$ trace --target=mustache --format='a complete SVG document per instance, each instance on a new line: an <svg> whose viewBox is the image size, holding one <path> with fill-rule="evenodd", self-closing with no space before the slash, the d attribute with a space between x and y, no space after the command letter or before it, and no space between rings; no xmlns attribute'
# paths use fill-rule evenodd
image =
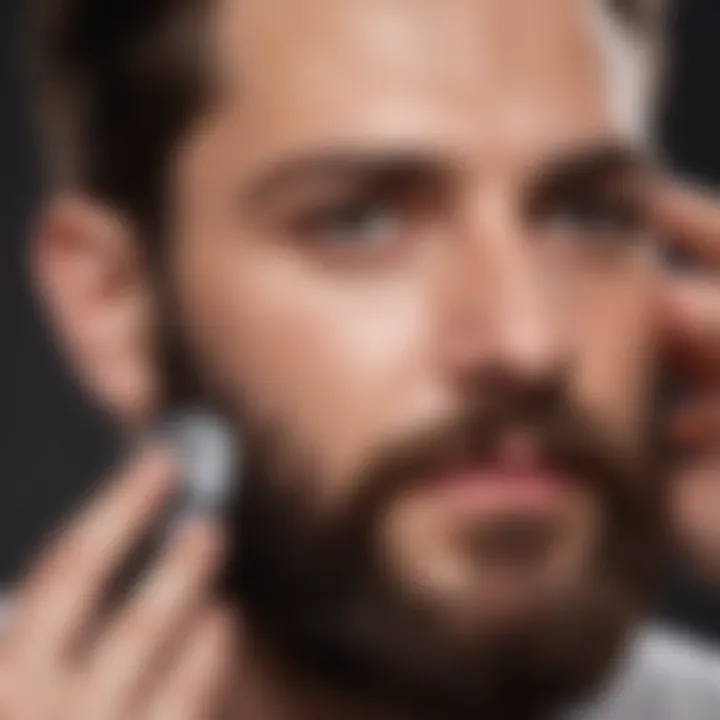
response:
<svg viewBox="0 0 720 720"><path fill-rule="evenodd" d="M338 527L364 526L390 501L402 493L437 481L437 476L451 470L494 460L505 438L518 432L530 438L540 464L560 470L571 478L618 499L621 510L634 492L647 492L646 477L649 473L649 456L626 448L586 411L571 399L565 384L557 379L530 387L521 387L498 378L489 394L485 385L482 398L471 400L464 410L453 419L387 446L365 465L353 486L358 490L346 503Z"/></svg>

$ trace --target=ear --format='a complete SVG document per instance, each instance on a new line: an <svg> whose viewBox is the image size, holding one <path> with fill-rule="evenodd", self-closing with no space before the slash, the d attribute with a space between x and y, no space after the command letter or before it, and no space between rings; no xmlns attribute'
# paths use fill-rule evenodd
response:
<svg viewBox="0 0 720 720"><path fill-rule="evenodd" d="M155 317L149 275L137 237L128 223L99 204L79 197L62 197L52 201L41 218L32 248L32 270L62 349L80 381L98 403L126 426L148 422L158 406L159 380L153 345L153 330Z"/></svg>

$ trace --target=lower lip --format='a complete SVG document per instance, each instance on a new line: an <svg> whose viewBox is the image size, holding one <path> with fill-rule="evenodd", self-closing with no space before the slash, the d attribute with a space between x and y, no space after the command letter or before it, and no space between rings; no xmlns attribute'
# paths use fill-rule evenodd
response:
<svg viewBox="0 0 720 720"><path fill-rule="evenodd" d="M572 484L568 478L558 473L542 471L532 471L520 473L498 469L478 469L437 476L422 492L425 497L446 508L458 508L473 512L494 513L501 514L513 511L552 511L567 503Z"/></svg>

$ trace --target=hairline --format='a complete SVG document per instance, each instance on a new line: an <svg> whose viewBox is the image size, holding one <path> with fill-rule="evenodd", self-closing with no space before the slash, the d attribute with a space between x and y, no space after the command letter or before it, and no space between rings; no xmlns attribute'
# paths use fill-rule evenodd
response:
<svg viewBox="0 0 720 720"><path fill-rule="evenodd" d="M637 18L641 9L652 4L655 11L662 0L587 0L596 18L600 42L607 61L608 90L611 95L615 114L624 117L624 125L635 125L631 135L638 138L648 126L650 108L653 104L653 90L657 83L658 35L657 12L643 14L647 24L638 26L627 21L629 17ZM95 167L89 130L82 125L88 122L94 98L72 84L80 84L77 79L68 75L58 97L65 93L65 103L55 101L55 111L73 112L65 120L45 125L45 151L51 184L49 188L50 193L75 192L104 201L102 188L93 187L91 168ZM193 8L202 13L202 23L196 23L189 33L196 50L200 49L203 64L202 91L184 117L176 118L175 132L164 140L163 168L156 168L158 182L165 183L170 173L170 161L174 152L201 119L219 93L219 58L207 59L213 55L215 27L211 5L219 0L189 0L184 3L176 2L174 6L185 11ZM636 75L637 81L622 91L622 98L617 97L616 82L627 84L628 75ZM180 68L176 65L166 71L177 74L188 71L187 66ZM174 15L172 20L165 19L162 26L179 21ZM167 189L157 189L157 197L163 197ZM111 166L103 168L106 175L113 175ZM45 88L45 94L55 92L58 88ZM622 5L624 18L618 12L617 5ZM622 68L614 67L620 61Z"/></svg>

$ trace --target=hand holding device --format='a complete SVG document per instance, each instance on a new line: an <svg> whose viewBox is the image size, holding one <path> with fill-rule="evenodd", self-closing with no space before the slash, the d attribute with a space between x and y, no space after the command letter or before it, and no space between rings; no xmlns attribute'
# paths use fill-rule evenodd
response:
<svg viewBox="0 0 720 720"><path fill-rule="evenodd" d="M99 491L98 496L78 514L41 555L14 599L10 624L0 641L0 717L9 720L146 720L206 720L215 716L222 704L233 653L235 616L217 599L213 586L222 567L224 538L219 524L207 513L225 502L232 451L220 424L198 414L174 416L168 426L169 436L180 442L180 460L164 451L146 451ZM159 555L120 605L108 609L107 597L114 580L138 541L160 519L174 496L171 527Z"/></svg>

